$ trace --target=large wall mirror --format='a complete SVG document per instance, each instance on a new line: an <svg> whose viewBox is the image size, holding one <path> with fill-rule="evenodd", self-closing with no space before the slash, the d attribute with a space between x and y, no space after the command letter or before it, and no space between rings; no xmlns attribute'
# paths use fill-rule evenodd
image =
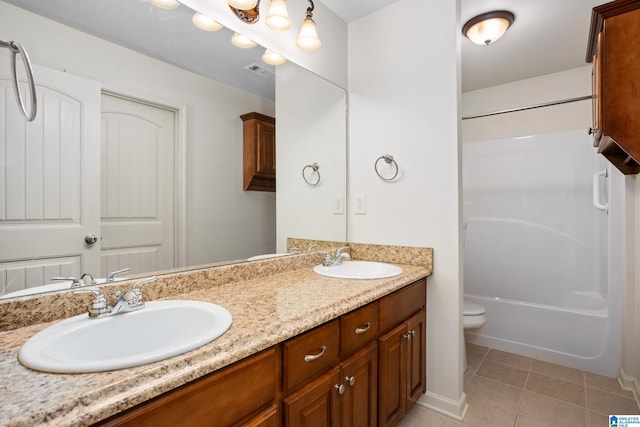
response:
<svg viewBox="0 0 640 427"><path fill-rule="evenodd" d="M125 278L171 269L244 261L259 254L287 253L286 238L346 241L346 213L335 206L346 202L346 91L290 62L275 67L261 61L264 48L238 49L230 43L233 33L225 29L215 32L202 31L192 24L193 11L183 5L173 10L158 9L146 1L0 0L0 38L18 41L29 51L38 85L39 112L36 122L25 124L18 115L11 88L8 52L0 51L0 89L5 107L0 108L0 140L3 168L0 185L0 227L0 296L50 282L51 276L78 277L87 272L98 278L125 267L131 268ZM242 191L242 114L254 111L276 117L277 153L277 192ZM320 183L311 186L302 179L305 165L319 164ZM99 238L95 244L84 243L84 238L92 234ZM168 251L159 250L159 239L170 242ZM162 141L172 141L169 149L162 148ZM75 163L60 160L69 154ZM48 286L39 291L55 290L58 286Z"/></svg>

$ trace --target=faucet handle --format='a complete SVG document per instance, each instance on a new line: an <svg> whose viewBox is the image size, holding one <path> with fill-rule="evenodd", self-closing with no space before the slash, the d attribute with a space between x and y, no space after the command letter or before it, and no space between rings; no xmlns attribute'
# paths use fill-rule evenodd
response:
<svg viewBox="0 0 640 427"><path fill-rule="evenodd" d="M119 270L109 273L106 278L106 282L108 282L109 283L114 281L116 276L130 271L130 268L125 268L120 270Z"/></svg>
<svg viewBox="0 0 640 427"><path fill-rule="evenodd" d="M345 246L345 247L338 248L336 251L336 257L343 253L342 251L350 249L349 246Z"/></svg>
<svg viewBox="0 0 640 427"><path fill-rule="evenodd" d="M94 285L96 284L96 282L93 276L89 273L83 273L81 277L80 276L80 280L85 286L89 284ZM86 276L88 276L90 280L89 282L86 282L85 279Z"/></svg>
<svg viewBox="0 0 640 427"><path fill-rule="evenodd" d="M55 281L72 281L71 288L75 288L83 286L83 285L79 279L75 277L51 277L50 280Z"/></svg>
<svg viewBox="0 0 640 427"><path fill-rule="evenodd" d="M89 293L94 295L91 307L88 311L89 317L94 318L100 317L106 315L110 313L113 308L107 304L107 301L103 291L98 288L81 288L73 290L73 294Z"/></svg>

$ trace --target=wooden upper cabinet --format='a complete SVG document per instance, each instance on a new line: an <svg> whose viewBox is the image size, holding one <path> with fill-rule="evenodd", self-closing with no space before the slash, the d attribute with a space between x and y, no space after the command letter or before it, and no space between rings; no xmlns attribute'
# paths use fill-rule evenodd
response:
<svg viewBox="0 0 640 427"><path fill-rule="evenodd" d="M254 112L250 112L239 117L243 120L243 189L257 191L275 191L276 173L276 150L275 127L275 118Z"/></svg>
<svg viewBox="0 0 640 427"><path fill-rule="evenodd" d="M594 64L593 90L594 100L593 124L594 146L624 174L637 174L640 170L640 42L640 0L618 0L593 8L586 61Z"/></svg>

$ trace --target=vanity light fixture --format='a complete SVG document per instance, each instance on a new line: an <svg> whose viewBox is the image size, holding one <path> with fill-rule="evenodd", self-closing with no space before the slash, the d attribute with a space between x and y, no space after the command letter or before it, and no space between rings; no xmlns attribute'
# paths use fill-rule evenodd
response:
<svg viewBox="0 0 640 427"><path fill-rule="evenodd" d="M149 0L150 3L157 7L164 9L172 9L176 8L180 6L180 2L176 0Z"/></svg>
<svg viewBox="0 0 640 427"><path fill-rule="evenodd" d="M288 15L286 4L286 0L272 0L267 15L266 21L266 25L270 28L274 30L280 31L289 29L291 26L291 21Z"/></svg>
<svg viewBox="0 0 640 427"><path fill-rule="evenodd" d="M462 29L463 34L473 42L479 45L488 45L494 42L504 35L506 31L513 23L515 19L515 15L508 11L500 10L498 11L493 11L481 14L472 18L465 23Z"/></svg>
<svg viewBox="0 0 640 427"><path fill-rule="evenodd" d="M247 10L254 9L257 5L258 4L258 0L229 0L228 2L229 6L239 10Z"/></svg>
<svg viewBox="0 0 640 427"><path fill-rule="evenodd" d="M313 20L313 15L314 5L312 0L308 0L311 5L307 9L305 18L302 25L296 42L297 47L305 51L313 51L319 48L321 45L320 39L318 37L315 23Z"/></svg>
<svg viewBox="0 0 640 427"><path fill-rule="evenodd" d="M240 48L252 48L258 45L247 37L238 33L234 33L231 40L233 45Z"/></svg>
<svg viewBox="0 0 640 427"><path fill-rule="evenodd" d="M211 18L198 12L196 12L193 17L193 22L195 26L202 30L207 31L218 31L223 28L223 25L219 23Z"/></svg>
<svg viewBox="0 0 640 427"><path fill-rule="evenodd" d="M280 65L286 62L286 58L285 58L279 54L268 49L266 49L264 55L263 53L262 60L266 63L272 65Z"/></svg>

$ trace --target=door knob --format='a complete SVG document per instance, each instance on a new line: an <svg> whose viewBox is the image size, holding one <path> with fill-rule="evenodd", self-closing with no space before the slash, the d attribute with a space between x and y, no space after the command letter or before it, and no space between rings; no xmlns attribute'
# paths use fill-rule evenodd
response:
<svg viewBox="0 0 640 427"><path fill-rule="evenodd" d="M88 234L90 235L86 235L84 239L85 242L90 245L94 244L98 241L98 237L92 234Z"/></svg>

